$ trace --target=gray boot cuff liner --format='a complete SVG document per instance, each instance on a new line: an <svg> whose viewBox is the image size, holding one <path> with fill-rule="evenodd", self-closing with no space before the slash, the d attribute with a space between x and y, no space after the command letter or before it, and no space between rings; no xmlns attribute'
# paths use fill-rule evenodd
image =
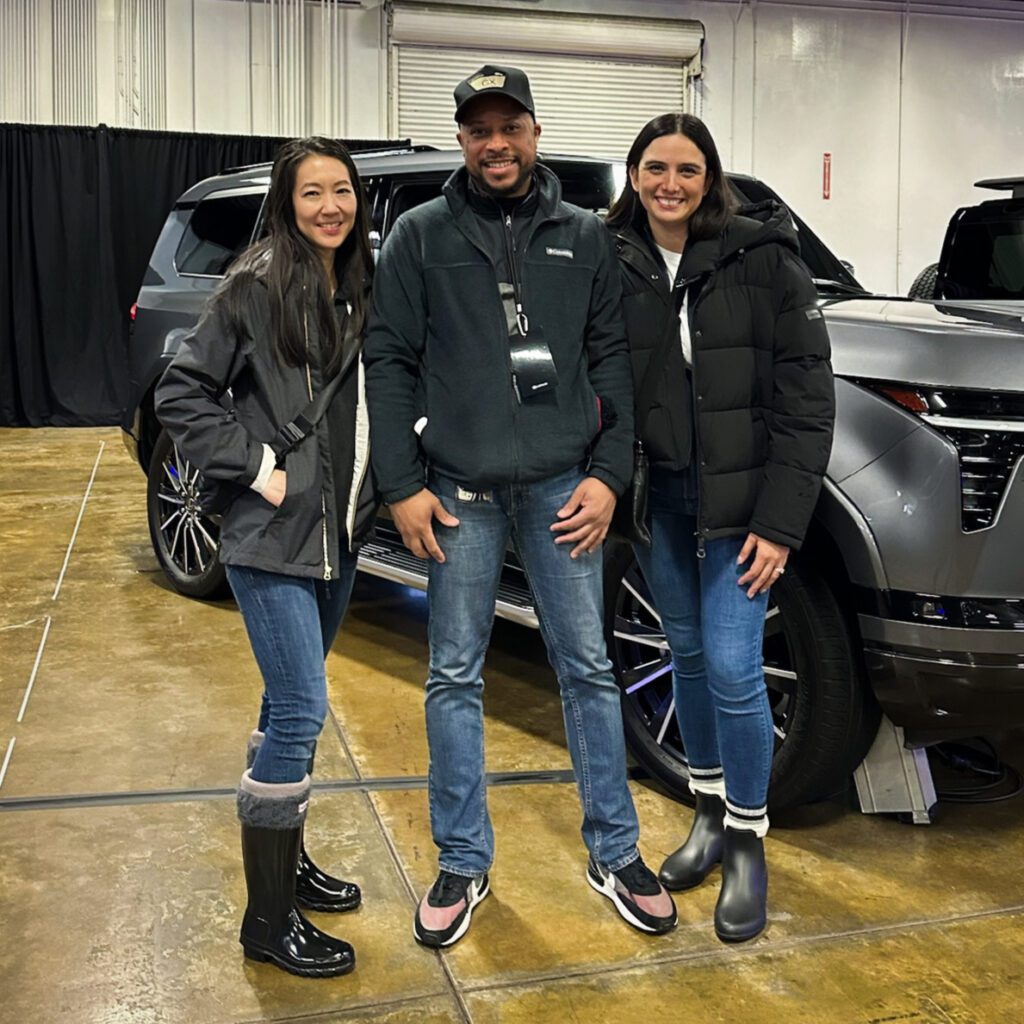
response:
<svg viewBox="0 0 1024 1024"><path fill-rule="evenodd" d="M253 827L284 830L298 828L304 823L310 794L310 780L308 774L301 782L280 784L263 783L252 779L250 771L246 770L243 774L237 793L237 814L241 823Z"/></svg>
<svg viewBox="0 0 1024 1024"><path fill-rule="evenodd" d="M253 764L258 751L264 739L264 734L258 730L253 730L247 742L246 753L246 768L251 768Z"/></svg>

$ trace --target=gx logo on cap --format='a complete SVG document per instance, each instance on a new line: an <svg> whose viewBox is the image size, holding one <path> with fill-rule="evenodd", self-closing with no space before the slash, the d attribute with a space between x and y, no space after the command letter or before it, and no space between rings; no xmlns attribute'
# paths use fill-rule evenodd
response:
<svg viewBox="0 0 1024 1024"><path fill-rule="evenodd" d="M499 73L487 75L479 75L469 80L467 84L476 91L483 89L492 88L500 89L504 87L506 80L506 75Z"/></svg>
<svg viewBox="0 0 1024 1024"><path fill-rule="evenodd" d="M491 64L486 64L469 75L455 87L454 96L456 105L455 118L456 122L461 124L463 113L482 96L493 95L502 95L511 99L530 114L534 115L534 104L527 75L521 69Z"/></svg>

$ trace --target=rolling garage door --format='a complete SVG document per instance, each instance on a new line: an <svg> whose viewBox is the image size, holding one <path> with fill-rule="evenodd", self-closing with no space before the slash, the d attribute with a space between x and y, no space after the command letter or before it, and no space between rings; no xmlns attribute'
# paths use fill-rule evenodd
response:
<svg viewBox="0 0 1024 1024"><path fill-rule="evenodd" d="M415 141L445 148L455 147L452 90L460 79L487 62L519 66L529 75L542 131L541 151L623 158L638 130L651 117L668 110L694 110L692 81L699 72L703 27L697 22L443 7L395 4L389 29L392 133Z"/></svg>

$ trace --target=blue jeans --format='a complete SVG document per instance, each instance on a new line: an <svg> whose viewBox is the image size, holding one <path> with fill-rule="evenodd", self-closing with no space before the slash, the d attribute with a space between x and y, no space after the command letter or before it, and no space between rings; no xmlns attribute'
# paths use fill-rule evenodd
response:
<svg viewBox="0 0 1024 1024"><path fill-rule="evenodd" d="M356 555L343 552L337 578L329 581L283 575L242 566L226 566L228 580L243 616L250 642L264 681L264 689L258 727L265 735L252 766L252 779L265 783L300 782L307 773L328 710L324 661L339 628L351 594L356 570Z"/></svg>
<svg viewBox="0 0 1024 1024"><path fill-rule="evenodd" d="M430 665L425 704L430 759L429 794L432 831L441 869L469 877L487 872L494 857L494 836L486 804L482 669L493 623L495 602L508 540L512 538L531 585L545 645L560 687L565 729L583 811L582 835L595 861L614 872L637 858L638 823L627 781L619 690L613 676L603 636L603 564L601 552L570 559L571 544L557 545L549 527L584 475L577 468L537 483L503 487L487 493L486 500L462 500L455 482L432 473L428 486L460 521L459 527L433 527L447 561L429 564L429 615Z"/></svg>
<svg viewBox="0 0 1024 1024"><path fill-rule="evenodd" d="M653 469L650 481L649 514L653 545L649 549L636 546L636 556L658 610L672 654L675 708L691 773L691 788L714 793L723 773L727 802L743 810L762 811L766 804L774 741L774 729L763 676L762 643L768 596L764 591L751 600L736 582L750 564L736 565L746 535L708 541L705 558L697 559L697 480L692 468L678 473Z"/></svg>

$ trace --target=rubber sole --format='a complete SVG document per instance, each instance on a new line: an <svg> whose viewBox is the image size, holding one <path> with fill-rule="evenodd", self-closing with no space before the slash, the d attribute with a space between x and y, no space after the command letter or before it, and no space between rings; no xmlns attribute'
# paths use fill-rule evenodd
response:
<svg viewBox="0 0 1024 1024"><path fill-rule="evenodd" d="M434 933L425 930L422 935L419 930L419 906L414 918L413 929L413 936L418 943L428 948L437 949L450 947L462 938L470 926L473 911L490 892L489 878L486 878L480 890L476 892L473 898L467 901L467 907L458 926L451 936L442 939Z"/></svg>
<svg viewBox="0 0 1024 1024"><path fill-rule="evenodd" d="M614 886L614 881L610 875L606 878L596 878L588 864L586 875L587 882L595 891L609 899L621 917L631 926L642 933L656 935L665 934L675 928L677 921L677 916L673 915L672 919L661 926L652 926L639 919L625 903Z"/></svg>
<svg viewBox="0 0 1024 1024"><path fill-rule="evenodd" d="M341 976L350 973L355 967L355 957L347 964L330 966L319 968L300 968L270 951L243 944L243 951L246 958L259 962L268 962L288 973L301 977L324 978Z"/></svg>
<svg viewBox="0 0 1024 1024"><path fill-rule="evenodd" d="M767 926L767 922L749 933L737 934L725 934L721 932L716 928L715 931L717 938L724 943L731 944L736 944L749 941L756 938L766 930Z"/></svg>
<svg viewBox="0 0 1024 1024"><path fill-rule="evenodd" d="M329 913L344 913L358 908L361 904L361 897L352 902L346 903L321 903L296 897L296 905L303 909Z"/></svg>

